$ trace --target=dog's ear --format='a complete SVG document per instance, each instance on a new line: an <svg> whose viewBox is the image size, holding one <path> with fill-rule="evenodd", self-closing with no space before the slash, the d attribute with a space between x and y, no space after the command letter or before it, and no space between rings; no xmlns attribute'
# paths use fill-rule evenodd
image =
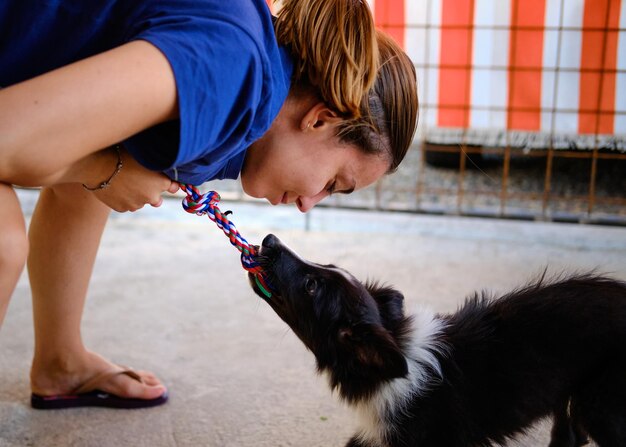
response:
<svg viewBox="0 0 626 447"><path fill-rule="evenodd" d="M396 322L404 318L404 306L403 308L404 297L402 293L390 287L384 286L380 286L376 283L366 284L367 290L377 303L381 317L384 322Z"/></svg>
<svg viewBox="0 0 626 447"><path fill-rule="evenodd" d="M351 352L357 365L367 371L376 373L380 378L388 380L400 377L404 377L408 371L408 367L407 362L402 352L391 335L385 328L378 324L361 324L348 328L340 330L340 336L344 344L348 344Z"/></svg>

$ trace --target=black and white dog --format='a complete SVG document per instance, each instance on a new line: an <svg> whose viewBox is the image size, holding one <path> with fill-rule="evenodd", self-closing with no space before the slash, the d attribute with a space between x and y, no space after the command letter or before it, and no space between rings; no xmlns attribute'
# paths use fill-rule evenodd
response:
<svg viewBox="0 0 626 447"><path fill-rule="evenodd" d="M348 443L348 447L440 446L445 447L488 446L501 443L522 432L539 418L554 416L551 447L584 445L589 437L602 447L626 445L626 283L590 274L549 282L541 280L496 299L480 293L472 297L453 315L437 315L422 311L412 316L404 315L402 294L390 287L361 283L346 271L331 265L320 265L303 260L271 234L264 239L258 258L275 292L266 300L316 357L318 370L328 377L330 385L360 415L361 429ZM259 296L264 297L253 279L252 286Z"/></svg>

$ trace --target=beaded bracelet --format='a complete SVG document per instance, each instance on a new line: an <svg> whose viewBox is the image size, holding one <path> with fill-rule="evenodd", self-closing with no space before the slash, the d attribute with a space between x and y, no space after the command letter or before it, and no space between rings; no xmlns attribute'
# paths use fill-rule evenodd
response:
<svg viewBox="0 0 626 447"><path fill-rule="evenodd" d="M120 151L120 146L115 144L114 148L116 151L118 159L116 167L114 171L108 179L101 183L96 187L92 188L82 183L83 188L89 191L95 191L108 188L110 186L111 182L116 175L120 172L123 166L123 163Z"/></svg>

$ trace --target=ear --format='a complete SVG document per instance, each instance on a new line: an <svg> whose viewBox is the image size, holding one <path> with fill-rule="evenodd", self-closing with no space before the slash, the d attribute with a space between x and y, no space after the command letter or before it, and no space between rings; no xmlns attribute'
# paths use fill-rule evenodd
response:
<svg viewBox="0 0 626 447"><path fill-rule="evenodd" d="M368 291L377 303L382 321L386 325L399 321L404 318L404 297L402 293L390 287L382 287L375 284L367 284L366 287Z"/></svg>
<svg viewBox="0 0 626 447"><path fill-rule="evenodd" d="M378 324L361 324L348 329L342 329L339 336L348 344L357 365L367 371L378 374L380 378L388 380L400 377L404 377L408 372L408 366L405 358L402 352L388 331Z"/></svg>
<svg viewBox="0 0 626 447"><path fill-rule="evenodd" d="M300 123L300 129L305 132L309 131L318 130L327 126L334 126L343 120L323 102L316 102L305 114Z"/></svg>

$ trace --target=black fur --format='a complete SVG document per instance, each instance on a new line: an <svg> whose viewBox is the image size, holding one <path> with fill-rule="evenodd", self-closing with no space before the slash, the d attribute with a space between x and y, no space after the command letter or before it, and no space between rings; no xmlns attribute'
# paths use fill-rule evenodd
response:
<svg viewBox="0 0 626 447"><path fill-rule="evenodd" d="M430 379L402 398L391 399L388 409L378 414L379 436L355 435L347 447L439 446L443 447L492 446L521 433L540 418L555 416L550 447L571 447L584 445L590 436L600 447L626 446L626 283L592 274L584 274L547 282L543 277L534 283L496 299L484 293L473 296L454 314L437 316L442 327L431 344L435 362L412 358L412 334L415 322L404 314L402 294L391 288L359 282L346 272L331 265L325 266L304 261L271 234L264 239L259 258L275 290L268 302L316 357L318 370L328 374L331 386L352 406L364 406L392 381L406 380L411 361ZM256 292L263 297L252 280Z"/></svg>

